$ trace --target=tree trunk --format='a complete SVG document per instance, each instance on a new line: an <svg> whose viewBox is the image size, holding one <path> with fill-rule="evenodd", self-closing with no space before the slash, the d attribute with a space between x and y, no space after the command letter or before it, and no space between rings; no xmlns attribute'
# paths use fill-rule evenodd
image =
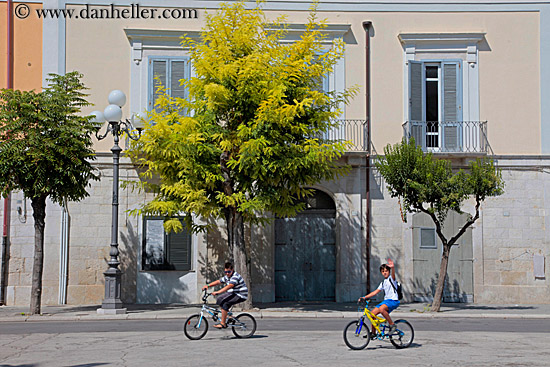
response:
<svg viewBox="0 0 550 367"><path fill-rule="evenodd" d="M237 272L242 276L248 288L248 298L242 305L244 309L252 309L251 281L248 255L246 250L244 224L242 214L235 210L228 210L228 216L226 216L227 222L229 247L231 254L235 270Z"/></svg>
<svg viewBox="0 0 550 367"><path fill-rule="evenodd" d="M436 289L431 309L432 312L439 312L442 301L443 294L445 283L445 281L447 274L448 263L451 246L447 245L443 245L443 251L440 268L439 277L437 282Z"/></svg>
<svg viewBox="0 0 550 367"><path fill-rule="evenodd" d="M44 255L43 251L44 245L44 235L46 211L46 196L36 197L31 199L31 204L33 209L33 213L35 232L35 240L34 257L31 294L30 313L33 314L41 314L42 280Z"/></svg>
<svg viewBox="0 0 550 367"><path fill-rule="evenodd" d="M242 276L248 288L248 299L242 304L244 309L248 309L252 308L251 280L249 267L250 263L246 249L245 241L244 224L242 214L238 212L237 207L226 207L224 210L227 226L228 243L230 260L233 262L235 270ZM224 192L227 196L231 196L234 192L233 182L230 169L227 164L232 153L225 151L220 155L220 168L224 179L223 186Z"/></svg>

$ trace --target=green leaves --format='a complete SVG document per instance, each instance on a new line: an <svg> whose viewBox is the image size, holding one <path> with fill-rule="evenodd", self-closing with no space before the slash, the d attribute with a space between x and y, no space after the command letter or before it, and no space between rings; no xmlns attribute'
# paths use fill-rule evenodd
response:
<svg viewBox="0 0 550 367"><path fill-rule="evenodd" d="M391 196L402 199L404 210L410 212L425 211L436 216L442 224L449 210L461 213L461 205L468 197L475 197L477 202L483 201L486 197L502 195L504 185L500 171L494 166L493 160L485 158L470 162L468 171L460 170L454 174L450 161L435 159L431 153L425 154L412 138L408 143L405 139L399 144L386 146L384 150L385 156L380 158L375 164L384 178Z"/></svg>
<svg viewBox="0 0 550 367"><path fill-rule="evenodd" d="M79 79L83 76L76 72L72 72L63 76L51 74L48 87L41 92L10 90L0 90L0 190L4 195L15 189L22 190L28 198L48 196L55 202L61 203L65 197L70 200L79 200L87 196L86 187L90 179L98 179L91 164L95 158L90 134L96 131L98 127L90 118L78 115L81 107L89 105L83 92L85 88Z"/></svg>

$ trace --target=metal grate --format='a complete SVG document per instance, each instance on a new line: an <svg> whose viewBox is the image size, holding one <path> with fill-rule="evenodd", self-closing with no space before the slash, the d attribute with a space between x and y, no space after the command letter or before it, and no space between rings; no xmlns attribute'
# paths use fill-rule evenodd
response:
<svg viewBox="0 0 550 367"><path fill-rule="evenodd" d="M422 147L423 151L438 153L477 153L484 154L493 153L487 139L487 121L408 121L403 124L404 135L407 139L414 138L416 144Z"/></svg>

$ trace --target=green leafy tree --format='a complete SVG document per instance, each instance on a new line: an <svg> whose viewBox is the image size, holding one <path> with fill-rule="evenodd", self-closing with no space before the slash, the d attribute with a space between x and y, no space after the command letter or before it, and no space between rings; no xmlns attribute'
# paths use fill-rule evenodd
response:
<svg viewBox="0 0 550 367"><path fill-rule="evenodd" d="M85 88L79 79L83 76L77 72L72 72L63 76L50 73L49 86L41 92L1 89L0 94L0 191L4 197L13 190L20 190L31 200L35 231L35 241L30 310L31 314L39 314L41 309L44 235L46 210L46 201L48 197L54 202L61 204L66 200L78 201L87 196L86 188L90 179L98 179L91 164L91 160L95 159L90 134L99 128L87 117L78 116L81 107L89 105L82 92Z"/></svg>
<svg viewBox="0 0 550 367"><path fill-rule="evenodd" d="M423 212L430 216L435 225L436 232L443 245L443 250L439 275L433 302L431 308L432 312L438 312L441 305L450 252L452 247L465 232L479 217L479 209L482 202L488 197L498 196L503 194L504 183L500 170L496 167L491 159L479 159L470 162L468 171L461 170L453 172L450 161L446 160L435 159L431 153L425 154L412 138L409 142L405 140L393 146L387 145L384 150L385 155L378 160L376 165L386 183L391 197L398 197L403 208L402 217L406 222L406 213ZM455 235L450 238L446 238L442 228L446 217L450 209L462 215L461 205L468 198L475 198L475 211L473 215L468 212L468 219Z"/></svg>
<svg viewBox="0 0 550 367"><path fill-rule="evenodd" d="M312 193L306 187L322 180L329 180L347 172L348 168L335 162L345 152L348 143L322 140L321 135L333 126L340 112L337 108L355 94L355 89L338 94L320 92L319 83L331 70L343 53L343 41L335 42L328 51L322 47L324 24L316 19L313 6L305 31L299 40L293 43L281 42L286 34L283 18L269 22L258 5L252 9L246 9L243 1L230 4L223 4L216 13L208 15L200 40L183 39L183 47L188 47L195 75L186 85L189 91L189 99L171 98L165 95L158 100L156 110L149 113L145 130L141 138L130 150L130 154L146 169L142 175L144 179L160 176L160 185L149 185L158 195L136 212L165 216L166 231L183 229L180 220L169 219L179 213L192 213L203 218L223 218L227 225L228 256L250 286L250 262L244 236L244 223L265 223L265 211L277 216L292 216L304 208L303 199ZM195 231L206 229L193 223L187 215L187 225ZM251 298L244 306L251 306Z"/></svg>

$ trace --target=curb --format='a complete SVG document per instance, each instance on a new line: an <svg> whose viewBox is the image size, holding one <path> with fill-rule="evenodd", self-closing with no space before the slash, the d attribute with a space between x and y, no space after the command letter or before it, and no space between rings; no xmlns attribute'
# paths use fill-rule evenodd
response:
<svg viewBox="0 0 550 367"><path fill-rule="evenodd" d="M57 315L26 316L20 315L8 316L0 317L0 322L35 322L66 321L94 321L117 320L152 320L185 319L196 312L191 313L173 314L149 314L151 313L112 315L97 315L93 314L83 315L69 315L65 316ZM415 312L407 313L403 312L392 313L393 319L442 319L449 318L453 319L468 318L512 319L550 319L550 315L544 314L529 315L521 314L505 314L487 313L453 314L442 312L435 314ZM270 318L343 318L352 319L360 317L358 312L322 312L278 311L252 311L248 312L257 319Z"/></svg>

